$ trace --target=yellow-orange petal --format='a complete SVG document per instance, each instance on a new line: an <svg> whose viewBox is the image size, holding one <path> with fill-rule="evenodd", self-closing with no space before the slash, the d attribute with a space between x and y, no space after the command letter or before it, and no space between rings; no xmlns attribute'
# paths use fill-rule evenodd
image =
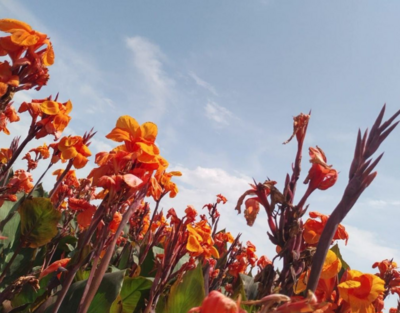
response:
<svg viewBox="0 0 400 313"><path fill-rule="evenodd" d="M80 149L80 153L85 156L90 156L92 155L90 150L89 149L86 145L82 145Z"/></svg>
<svg viewBox="0 0 400 313"><path fill-rule="evenodd" d="M29 32L30 31L32 30L31 26L26 23L23 22L15 19L0 19L0 30L4 32L9 32L14 29L21 29Z"/></svg>
<svg viewBox="0 0 400 313"><path fill-rule="evenodd" d="M307 272L303 272L298 279L296 283L293 287L293 290L295 294L298 294L306 290L307 286L307 282L306 275L308 276L309 275L309 271Z"/></svg>
<svg viewBox="0 0 400 313"><path fill-rule="evenodd" d="M120 142L125 141L129 141L130 139L130 134L128 131L118 128L114 128L110 133L106 135L106 138L110 139L114 141Z"/></svg>
<svg viewBox="0 0 400 313"><path fill-rule="evenodd" d="M196 237L191 234L190 234L187 242L186 249L191 252L195 253L198 255L200 255L204 250L201 246L199 242L196 238Z"/></svg>
<svg viewBox="0 0 400 313"><path fill-rule="evenodd" d="M77 149L76 151L75 147L71 147L62 151L61 155L61 159L66 160L74 158L78 155Z"/></svg>
<svg viewBox="0 0 400 313"><path fill-rule="evenodd" d="M219 259L219 253L217 249L213 246L211 246L211 255L217 259Z"/></svg>
<svg viewBox="0 0 400 313"><path fill-rule="evenodd" d="M8 84L1 82L0 83L0 97L1 97L6 94L6 93L8 89Z"/></svg>
<svg viewBox="0 0 400 313"><path fill-rule="evenodd" d="M30 33L24 30L11 30L10 32L12 33L11 38L12 42L21 46L30 46L34 45L39 41L40 37L35 33Z"/></svg>
<svg viewBox="0 0 400 313"><path fill-rule="evenodd" d="M55 117L53 121L54 128L58 131L62 132L68 125L71 119L71 117L67 115L60 112Z"/></svg>
<svg viewBox="0 0 400 313"><path fill-rule="evenodd" d="M139 131L140 127L137 121L133 118L127 115L124 115L119 118L116 123L116 128L120 128L129 132L133 137L137 137L137 132Z"/></svg>
<svg viewBox="0 0 400 313"><path fill-rule="evenodd" d="M156 139L158 131L157 125L151 122L147 122L140 126L140 136L143 140L148 141L152 143L154 143Z"/></svg>
<svg viewBox="0 0 400 313"><path fill-rule="evenodd" d="M69 100L68 100L65 105L64 107L65 111L65 114L69 114L72 110L73 106L71 101Z"/></svg>
<svg viewBox="0 0 400 313"><path fill-rule="evenodd" d="M48 100L40 104L40 108L42 112L48 115L56 115L59 111L59 105L57 102Z"/></svg>
<svg viewBox="0 0 400 313"><path fill-rule="evenodd" d="M54 64L55 55L54 52L53 47L50 41L47 41L47 44L48 46L46 50L42 56L42 59L44 66L50 66Z"/></svg>
<svg viewBox="0 0 400 313"><path fill-rule="evenodd" d="M87 164L88 160L86 157L78 153L74 159L73 164L76 169L78 169L82 168Z"/></svg>
<svg viewBox="0 0 400 313"><path fill-rule="evenodd" d="M330 250L329 249L325 260L323 266L320 278L325 279L329 279L337 275L340 271L342 267L342 264L340 260L334 252Z"/></svg>

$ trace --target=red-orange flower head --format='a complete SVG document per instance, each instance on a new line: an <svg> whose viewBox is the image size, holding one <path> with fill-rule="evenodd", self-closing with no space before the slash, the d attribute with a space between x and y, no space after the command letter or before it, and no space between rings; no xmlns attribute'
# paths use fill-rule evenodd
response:
<svg viewBox="0 0 400 313"><path fill-rule="evenodd" d="M245 313L247 312L240 308L240 304L229 298L223 295L221 292L213 290L209 294L203 301L202 305L199 307L193 308L187 313L196 313L194 312L205 313Z"/></svg>
<svg viewBox="0 0 400 313"><path fill-rule="evenodd" d="M129 116L122 116L117 120L116 127L105 137L118 142L124 142L125 144L114 149L116 151L126 151L134 153L138 161L145 164L146 168L160 171L160 167L166 168L168 164L159 154L159 149L155 143L156 137L158 132L157 125L151 122L147 122L141 125L133 118Z"/></svg>
<svg viewBox="0 0 400 313"><path fill-rule="evenodd" d="M82 137L78 136L69 136L67 137L63 137L58 144L58 148L61 152L61 159L64 160L74 159L73 164L75 168L79 169L84 167L88 161L87 157L91 155L89 148L83 143Z"/></svg>
<svg viewBox="0 0 400 313"><path fill-rule="evenodd" d="M54 52L51 43L47 37L47 35L39 32L32 29L31 26L23 22L13 19L0 19L0 31L6 32L11 34L11 36L1 38L0 45L0 55L4 55L9 54L14 63L17 60L24 49L29 49L33 52L45 45L48 47L36 53L41 57L41 61L45 67L54 64Z"/></svg>
<svg viewBox="0 0 400 313"><path fill-rule="evenodd" d="M218 250L214 246L214 242L211 236L212 229L207 222L203 220L197 223L196 223L194 227L190 224L187 225L188 237L186 248L190 253L191 256L197 256L204 255L205 258L208 259L212 256L219 258Z"/></svg>
<svg viewBox="0 0 400 313"><path fill-rule="evenodd" d="M342 282L338 286L339 293L341 298L351 306L351 312L375 312L373 303L385 290L385 281L373 274L367 274L354 270L349 270L342 276Z"/></svg>
<svg viewBox="0 0 400 313"><path fill-rule="evenodd" d="M17 87L19 84L19 79L18 75L13 75L11 66L10 66L9 62L5 61L6 62L0 62L0 98L6 94L8 90L9 86L12 87Z"/></svg>
<svg viewBox="0 0 400 313"><path fill-rule="evenodd" d="M301 113L297 116L293 117L294 122L293 125L293 132L290 138L286 141L283 143L285 144L289 143L293 138L296 134L296 140L297 138L298 142L303 142L306 132L308 124L310 117L310 115Z"/></svg>
<svg viewBox="0 0 400 313"><path fill-rule="evenodd" d="M22 103L18 111L20 113L28 111L34 121L39 117L41 117L41 120L37 122L36 126L41 126L41 128L36 135L36 139L42 138L49 134L55 136L55 141L59 138L62 132L68 125L71 119L69 115L72 109L72 105L71 101L69 101L62 103L48 99L36 99L29 103L25 102Z"/></svg>
<svg viewBox="0 0 400 313"><path fill-rule="evenodd" d="M309 214L312 219L308 219L304 225L303 237L306 243L313 245L317 244L329 217L329 216L322 214L318 212L310 212ZM346 246L349 236L343 225L339 224L338 228L332 240L345 240ZM320 221L313 219L320 218Z"/></svg>
<svg viewBox="0 0 400 313"><path fill-rule="evenodd" d="M316 189L325 190L333 186L338 178L338 173L331 165L327 165L326 161L327 161L326 157L322 149L317 146L316 148L310 147L309 149L310 161L312 164L311 168L304 182L305 184L310 183L308 188L312 191Z"/></svg>

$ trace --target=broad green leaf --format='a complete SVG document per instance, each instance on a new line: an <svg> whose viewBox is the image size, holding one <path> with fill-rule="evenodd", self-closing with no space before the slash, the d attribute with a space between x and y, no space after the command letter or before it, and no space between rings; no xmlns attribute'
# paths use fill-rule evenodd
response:
<svg viewBox="0 0 400 313"><path fill-rule="evenodd" d="M246 294L246 299L249 300L257 300L258 288L259 282L255 283L253 277L243 274L239 274L241 279L243 283L244 290Z"/></svg>
<svg viewBox="0 0 400 313"><path fill-rule="evenodd" d="M61 213L54 208L49 198L33 198L24 200L19 207L18 212L20 213L21 223L21 239L25 246L36 248L44 245L51 241L51 239L57 235L57 225L61 217Z"/></svg>
<svg viewBox="0 0 400 313"><path fill-rule="evenodd" d="M112 273L106 273L103 278L98 290L89 308L88 313L109 313L112 304L120 293L123 282L125 271L119 271ZM77 312L81 298L82 297L87 281L86 280L73 283L69 289L59 310L58 313L68 313ZM44 313L51 313L57 297L57 293L53 298L50 305L45 309Z"/></svg>
<svg viewBox="0 0 400 313"><path fill-rule="evenodd" d="M163 311L157 311L157 313L167 313L171 312L178 313L187 313L191 308L195 307L200 306L204 298L205 298L204 283L201 264L199 264L196 268L185 273L182 280L177 280L172 286L170 292L166 301L166 305Z"/></svg>
<svg viewBox="0 0 400 313"><path fill-rule="evenodd" d="M248 293L253 296L254 288L251 283L251 281L250 276L240 274L233 286L233 290L232 299L236 299L240 297L242 301L249 300L251 300L247 298L247 293ZM253 312L254 308L254 306L246 305L241 305L246 311L247 312ZM248 291L245 289L245 285L247 287ZM253 282L254 284L254 279Z"/></svg>
<svg viewBox="0 0 400 313"><path fill-rule="evenodd" d="M0 210L0 225L1 230L0 235L8 238L0 241L0 272L3 272L4 268L9 262L13 255L15 250L20 246L20 218L19 214L15 214L16 211L23 199L24 194L19 192L17 202L5 201ZM35 249L27 248L22 248L14 260L1 285L3 287L20 276L26 275L32 266L32 257Z"/></svg>
<svg viewBox="0 0 400 313"><path fill-rule="evenodd" d="M128 313L141 312L145 304L145 300L148 296L149 291L152 285L151 281L143 277L134 277L136 278L125 277L121 291L119 296L114 302L111 308L110 313Z"/></svg>

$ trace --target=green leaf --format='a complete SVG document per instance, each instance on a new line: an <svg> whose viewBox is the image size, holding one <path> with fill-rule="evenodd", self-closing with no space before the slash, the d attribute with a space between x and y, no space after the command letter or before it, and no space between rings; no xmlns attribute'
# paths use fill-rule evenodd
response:
<svg viewBox="0 0 400 313"><path fill-rule="evenodd" d="M344 261L340 252L340 250L338 244L335 244L330 250L334 252L341 262L342 264L342 268L338 274L339 282L344 272L348 269L350 269L350 266Z"/></svg>
<svg viewBox="0 0 400 313"><path fill-rule="evenodd" d="M103 278L98 290L89 308L88 313L109 313L112 304L120 293L123 282L125 271L117 271L119 272L106 273ZM87 281L88 280L77 282L71 285L58 312L59 313L66 313L77 312ZM52 303L43 312L48 313L52 312L53 307L57 297L57 293L52 299Z"/></svg>
<svg viewBox="0 0 400 313"><path fill-rule="evenodd" d="M151 249L150 249L143 262L140 266L141 268L140 275L144 277L154 277L156 272L155 265L155 256L158 254L162 254L164 253L164 249L155 246Z"/></svg>
<svg viewBox="0 0 400 313"><path fill-rule="evenodd" d="M19 193L17 202L5 201L0 210L0 226L1 230L0 235L8 238L0 241L0 274L13 256L15 250L19 248L20 242L20 215L15 213L21 202L24 195L23 193ZM31 267L32 260L34 249L28 248L22 248L14 260L1 285L3 287L19 277L27 274Z"/></svg>
<svg viewBox="0 0 400 313"><path fill-rule="evenodd" d="M145 299L148 298L149 291L152 285L151 281L143 277L134 277L136 278L125 277L121 291L119 297L118 296L111 307L110 313L129 313L140 312L144 307L145 303Z"/></svg>
<svg viewBox="0 0 400 313"><path fill-rule="evenodd" d="M58 234L57 225L61 218L61 212L54 209L50 199L46 198L33 198L31 199L26 199L21 204L18 210L21 220L21 238L24 245L32 248L36 248L44 245L51 241L52 238Z"/></svg>
<svg viewBox="0 0 400 313"><path fill-rule="evenodd" d="M159 311L155 311L158 313L167 313L171 312L178 313L187 313L191 308L195 307L200 306L205 296L204 283L201 264L199 264L196 269L186 272L181 280L177 280L172 286L169 295L167 299L165 308L160 307Z"/></svg>
<svg viewBox="0 0 400 313"><path fill-rule="evenodd" d="M243 274L239 273L241 274L239 274L242 281L247 300L257 300L258 288L259 282L255 283L253 277Z"/></svg>

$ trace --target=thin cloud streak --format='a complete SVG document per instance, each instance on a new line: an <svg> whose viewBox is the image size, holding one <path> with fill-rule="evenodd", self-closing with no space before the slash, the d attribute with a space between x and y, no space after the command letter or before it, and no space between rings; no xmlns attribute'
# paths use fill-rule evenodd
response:
<svg viewBox="0 0 400 313"><path fill-rule="evenodd" d="M214 102L209 100L204 108L206 117L214 122L216 122L219 127L230 125L229 120L233 118L233 113L229 111L229 110L222 106L221 106Z"/></svg>
<svg viewBox="0 0 400 313"><path fill-rule="evenodd" d="M133 64L136 69L142 76L146 84L146 87L153 99L149 106L156 110L151 112L152 119L154 119L154 115L158 115L159 118L165 113L167 106L173 97L173 90L175 83L175 81L169 77L164 70L162 60L166 58L158 46L154 44L144 37L137 36L135 37L126 38L126 45L132 52Z"/></svg>
<svg viewBox="0 0 400 313"><path fill-rule="evenodd" d="M215 88L210 84L199 77L193 72L191 72L193 71L189 72L189 76L194 80L197 85L207 90L215 96L218 96L218 94Z"/></svg>

